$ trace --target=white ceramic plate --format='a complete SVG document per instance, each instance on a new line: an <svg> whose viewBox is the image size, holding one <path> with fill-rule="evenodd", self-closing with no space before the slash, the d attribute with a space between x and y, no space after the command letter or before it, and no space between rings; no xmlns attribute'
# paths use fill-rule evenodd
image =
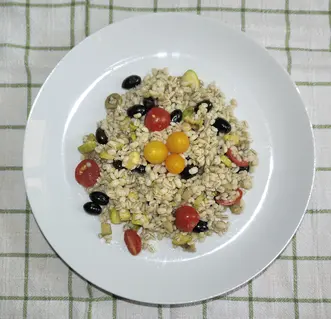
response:
<svg viewBox="0 0 331 319"><path fill-rule="evenodd" d="M311 189L314 172L314 153L311 126L297 89L283 69L260 47L243 34L228 28L216 21L191 15L173 14L157 14L126 20L107 27L89 37L68 53L47 79L34 103L27 127L24 148L24 172L27 191L35 217L46 238L63 260L86 279L100 287L117 295L144 302L170 304L192 302L222 294L244 283L270 264L285 247L295 232L304 214ZM74 170L80 158L77 149L83 135L95 130L96 122L105 117L104 100L109 93L121 91L121 82L127 75L136 74L143 76L153 68L169 67L171 73L181 75L186 69L194 69L205 82L216 81L228 98L236 97L239 105L236 111L237 116L248 121L254 142L253 146L258 151L260 163L254 175L255 187L245 195L246 209L243 215L231 217L230 231L222 237L214 236L199 244L194 254L172 249L169 241L161 241L157 253L142 252L137 258L130 255L124 245L120 228L116 229L112 245L101 244L97 236L99 229L99 220L84 213L82 206L88 199L87 193L74 180Z"/></svg>

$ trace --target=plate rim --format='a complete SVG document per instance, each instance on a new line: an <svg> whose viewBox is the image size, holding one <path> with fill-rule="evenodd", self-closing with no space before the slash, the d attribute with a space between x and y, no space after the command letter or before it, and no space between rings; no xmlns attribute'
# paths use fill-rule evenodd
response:
<svg viewBox="0 0 331 319"><path fill-rule="evenodd" d="M104 30L112 28L113 25L124 24L129 20L142 20L145 18L157 15L167 16L176 15L188 16L191 18L210 20L216 22L223 28L230 32L236 33L264 51L273 61L287 78L291 84L292 89L296 91L296 95L302 105L305 116L309 124L309 135L313 153L313 163L309 193L305 203L305 208L296 227L293 231L290 237L285 244L275 256L264 266L251 276L244 281L232 288L209 296L188 301L169 302L155 301L150 302L145 300L136 298L129 301L139 302L145 305L153 305L157 304L170 305L180 305L189 304L219 297L232 292L245 285L258 276L271 265L286 248L292 240L299 228L305 216L313 190L316 173L316 155L315 140L312 125L300 91L291 77L277 60L273 58L267 49L254 39L249 36L245 33L215 18L179 12L164 12L153 14L144 14L137 17L130 17L106 26L86 37L65 54L52 70L42 85L36 96L32 105L26 125L24 136L23 149L23 174L26 193L30 203L31 201L27 180L26 165L26 160L29 153L27 149L27 132L31 127L30 122L35 108L38 103L39 98L43 93L45 87L54 73L65 59L75 51L79 50L80 46L95 37ZM34 214L32 204L31 209L39 229L43 236L47 242L65 264L79 274L82 273L77 271L62 257L60 252L56 251L53 246L49 241L39 224L37 214ZM109 293L115 294L107 289L92 282L92 284ZM117 296L126 299L126 297L116 293ZM81 275L85 281L89 281L85 276Z"/></svg>

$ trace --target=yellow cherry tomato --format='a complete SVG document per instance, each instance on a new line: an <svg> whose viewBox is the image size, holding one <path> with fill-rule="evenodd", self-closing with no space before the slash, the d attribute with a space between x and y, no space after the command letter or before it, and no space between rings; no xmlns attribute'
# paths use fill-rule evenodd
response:
<svg viewBox="0 0 331 319"><path fill-rule="evenodd" d="M159 164L163 162L166 158L168 154L168 150L165 144L159 141L152 141L145 145L144 150L144 156L147 161L152 164Z"/></svg>
<svg viewBox="0 0 331 319"><path fill-rule="evenodd" d="M165 163L167 170L171 173L175 174L179 174L184 170L185 166L185 161L183 157L178 154L170 154L166 159Z"/></svg>
<svg viewBox="0 0 331 319"><path fill-rule="evenodd" d="M166 143L168 150L172 153L183 153L187 151L189 147L190 144L188 136L183 132L175 132L170 135L169 136Z"/></svg>

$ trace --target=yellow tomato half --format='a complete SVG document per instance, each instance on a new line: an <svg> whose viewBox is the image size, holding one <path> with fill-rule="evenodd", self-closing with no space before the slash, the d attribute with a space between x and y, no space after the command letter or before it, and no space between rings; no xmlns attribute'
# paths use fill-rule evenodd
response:
<svg viewBox="0 0 331 319"><path fill-rule="evenodd" d="M170 135L169 136L166 143L168 150L172 153L183 153L187 151L189 147L190 144L188 136L183 132L175 132Z"/></svg>
<svg viewBox="0 0 331 319"><path fill-rule="evenodd" d="M170 154L166 159L165 163L167 170L171 173L175 174L179 174L184 170L185 166L185 161L183 157L178 154Z"/></svg>
<svg viewBox="0 0 331 319"><path fill-rule="evenodd" d="M159 164L163 162L166 158L168 154L168 150L165 144L159 141L152 141L145 145L144 150L144 156L147 161L152 164Z"/></svg>

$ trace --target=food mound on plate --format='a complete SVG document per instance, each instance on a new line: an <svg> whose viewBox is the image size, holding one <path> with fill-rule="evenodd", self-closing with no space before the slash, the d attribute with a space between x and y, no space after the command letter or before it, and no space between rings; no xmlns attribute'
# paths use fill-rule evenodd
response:
<svg viewBox="0 0 331 319"><path fill-rule="evenodd" d="M187 251L196 251L196 243L215 233L221 235L229 228L228 218L229 214L241 214L244 209L243 195L252 187L252 173L258 162L257 154L250 146L251 140L249 136L247 123L236 118L233 113L238 103L233 99L227 102L223 93L213 83L205 86L194 71L188 70L181 76L170 76L167 69L155 69L142 80L138 75L128 76L122 84L125 94L113 93L105 99L106 118L98 123L96 131L83 137L83 143L77 148L82 155L82 161L77 166L75 174L77 182L86 188L91 200L84 205L84 209L87 213L100 216L101 230L99 235L105 242L112 242L112 225L123 224L124 240L131 255L138 255L143 248L154 252L156 241L166 237L170 239L174 247L180 247Z"/></svg>

